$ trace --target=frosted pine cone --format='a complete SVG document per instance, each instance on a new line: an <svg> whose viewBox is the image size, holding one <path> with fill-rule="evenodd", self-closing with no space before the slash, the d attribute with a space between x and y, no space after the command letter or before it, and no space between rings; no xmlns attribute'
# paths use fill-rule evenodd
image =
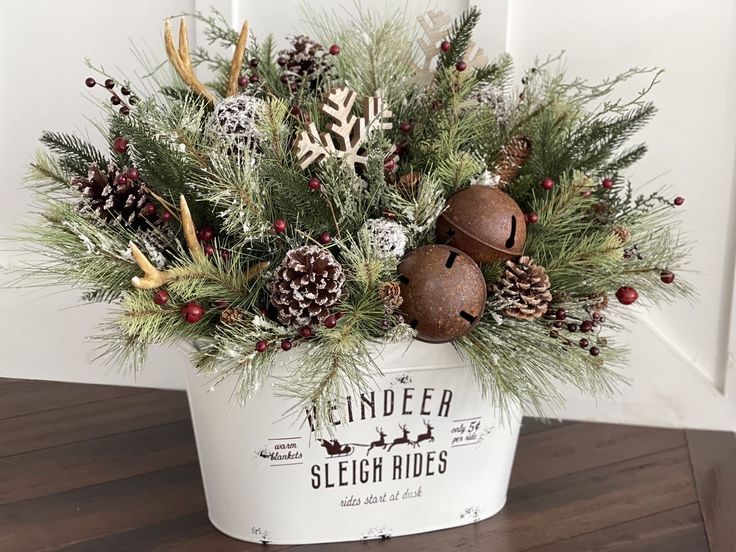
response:
<svg viewBox="0 0 736 552"><path fill-rule="evenodd" d="M96 164L90 165L87 178L80 177L72 179L72 185L76 186L81 193L82 199L77 206L81 209L89 208L105 222L119 222L135 231L148 229L159 220L156 206L145 184L140 178L137 170L131 169L124 172L114 164L110 162L105 171L100 170Z"/></svg>
<svg viewBox="0 0 736 552"><path fill-rule="evenodd" d="M288 251L282 263L276 270L272 279L268 285L272 304L276 307L279 322L296 329L321 324L330 314L330 309L343 297L345 277L341 266L330 252L318 246L310 245Z"/></svg>
<svg viewBox="0 0 736 552"><path fill-rule="evenodd" d="M502 147L499 157L494 168L494 172L499 176L499 185L502 187L507 185L515 179L520 170L530 157L532 150L532 144L530 139L525 137L516 137L507 144Z"/></svg>
<svg viewBox="0 0 736 552"><path fill-rule="evenodd" d="M331 71L333 67L332 62L322 46L307 36L303 35L291 37L291 49L280 51L277 62L285 69L281 79L289 88L291 92L295 93L304 85L310 92L319 92L323 75Z"/></svg>
<svg viewBox="0 0 736 552"><path fill-rule="evenodd" d="M219 134L242 149L252 150L257 149L261 136L256 126L259 111L263 103L262 99L246 94L242 94L225 98L217 103L214 108L215 128Z"/></svg>
<svg viewBox="0 0 736 552"><path fill-rule="evenodd" d="M364 224L361 230L361 236L366 236L370 245L377 254L382 258L388 258L392 257L399 258L404 255L406 247L406 235L403 227L396 222L386 219L368 219Z"/></svg>
<svg viewBox="0 0 736 552"><path fill-rule="evenodd" d="M552 299L552 295L549 289L550 285L548 276L543 267L534 264L529 257L523 256L517 261L508 260L504 271L492 288L492 290L503 303L503 312L508 316L519 319L528 320L533 320L545 314Z"/></svg>

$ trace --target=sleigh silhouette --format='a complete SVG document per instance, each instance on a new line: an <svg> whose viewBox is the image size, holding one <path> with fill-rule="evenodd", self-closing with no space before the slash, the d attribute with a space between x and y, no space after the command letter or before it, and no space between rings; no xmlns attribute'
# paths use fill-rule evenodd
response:
<svg viewBox="0 0 736 552"><path fill-rule="evenodd" d="M325 448L328 456L333 457L348 456L353 453L354 450L352 446L348 444L342 445L336 439L329 441L321 438L320 442L321 446Z"/></svg>

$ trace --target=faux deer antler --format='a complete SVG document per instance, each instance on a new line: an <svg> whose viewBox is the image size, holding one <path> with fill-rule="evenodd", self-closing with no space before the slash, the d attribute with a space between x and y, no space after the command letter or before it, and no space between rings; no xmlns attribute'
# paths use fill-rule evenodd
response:
<svg viewBox="0 0 736 552"><path fill-rule="evenodd" d="M249 26L247 21L245 21L242 27L236 46L232 61L229 75L227 92L228 96L233 96L237 94L238 90L238 81L242 65L243 56L246 48Z"/></svg>
<svg viewBox="0 0 736 552"><path fill-rule="evenodd" d="M162 286L171 279L172 275L169 271L160 271L152 264L136 245L130 242L131 253L134 260L144 273L143 277L133 277L132 282L135 287L139 289L154 289ZM180 212L182 229L192 258L196 261L203 259L205 255L199 242L196 235L196 229L194 225L188 205L183 195L180 195Z"/></svg>
<svg viewBox="0 0 736 552"><path fill-rule="evenodd" d="M186 21L183 17L180 21L179 32L179 45L177 49L174 40L172 27L170 21L166 20L164 32L166 52L169 59L174 68L183 81L193 90L209 101L214 102L215 98L213 94L198 80L194 72L189 51L187 29Z"/></svg>
<svg viewBox="0 0 736 552"><path fill-rule="evenodd" d="M132 241L130 245L132 255L135 262L144 273L143 277L132 277L132 283L136 288L144 290L160 288L175 276L169 271L161 271L154 266ZM206 256L196 234L196 229L187 203L183 195L180 195L180 213L182 229L191 257L196 261L205 260ZM248 267L245 273L245 279L249 281L268 268L269 264L266 260L255 265Z"/></svg>

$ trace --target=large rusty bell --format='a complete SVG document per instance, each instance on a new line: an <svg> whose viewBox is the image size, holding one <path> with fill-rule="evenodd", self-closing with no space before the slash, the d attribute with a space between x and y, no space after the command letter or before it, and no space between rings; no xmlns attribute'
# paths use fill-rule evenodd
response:
<svg viewBox="0 0 736 552"><path fill-rule="evenodd" d="M442 343L451 341L460 337L469 331L480 321L486 302L486 283L482 273L476 263L467 255L455 248L444 245L428 245L414 250L407 254L398 266L401 295L403 300L401 309L407 323L417 330L417 339L431 343Z"/></svg>
<svg viewBox="0 0 736 552"><path fill-rule="evenodd" d="M526 225L523 213L517 203L507 194L497 188L484 185L472 185L455 193L448 198L445 209L438 219L436 227L437 241L455 247L466 253L478 263L483 263L499 260L511 259L522 254L526 238Z"/></svg>

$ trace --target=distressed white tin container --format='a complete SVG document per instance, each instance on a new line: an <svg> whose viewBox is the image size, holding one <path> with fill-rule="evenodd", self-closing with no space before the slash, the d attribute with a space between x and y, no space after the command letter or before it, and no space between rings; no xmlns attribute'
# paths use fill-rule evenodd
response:
<svg viewBox="0 0 736 552"><path fill-rule="evenodd" d="M494 406L482 396L467 364L449 344L435 345L415 342L377 346L376 361L383 373L372 392L345 401L343 419L335 419L334 436L317 439L308 414L283 416L293 403L274 395L275 379L288 372L290 362L299 362L299 351L281 355L268 385L243 407L233 403L231 383L225 382L210 391L210 378L188 369L188 394L211 523L226 535L246 541L279 544L324 543L414 534L468 524L490 517L504 507L520 424L520 411L501 420Z"/></svg>

